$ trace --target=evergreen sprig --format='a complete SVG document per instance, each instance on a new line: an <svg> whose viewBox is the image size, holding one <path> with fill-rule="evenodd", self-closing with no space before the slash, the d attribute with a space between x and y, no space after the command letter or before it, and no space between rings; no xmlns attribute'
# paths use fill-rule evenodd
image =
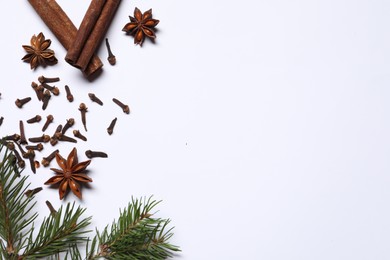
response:
<svg viewBox="0 0 390 260"><path fill-rule="evenodd" d="M19 177L20 173L15 165L15 161L12 152L0 145L0 151L3 155L2 161L0 163L0 236L2 240L0 244L1 248L1 259L11 259L15 258L20 250L25 244L25 236L23 235L26 227L30 225L37 217L37 213L31 214L30 213L36 202L32 202L33 196L31 197L24 196L24 193L28 186L25 184L27 177Z"/></svg>
<svg viewBox="0 0 390 260"><path fill-rule="evenodd" d="M88 239L83 236L87 231L83 230L90 224L90 218L79 219L85 210L79 207L75 210L75 206L68 203L64 213L62 207L57 212L44 219L38 231L37 235L34 235L34 221L39 214L31 212L36 204L33 200L35 195L26 196L25 193L29 185L25 185L27 177L20 177L21 170L17 167L15 158L11 151L4 147L4 142L0 142L0 154L5 154L0 162L0 239L0 259L15 259L19 260L26 259L34 259L52 256L58 256L59 253L67 251L70 247L74 247L79 243Z"/></svg>
<svg viewBox="0 0 390 260"><path fill-rule="evenodd" d="M86 237L87 229L91 221L91 217L83 218L85 210L70 203L55 210L49 205L51 213L42 222L39 227L35 228L34 221L39 214L32 212L36 204L33 194L25 193L29 185L25 183L29 177L21 176L21 170L17 165L15 157L12 152L4 146L5 142L0 139L0 154L4 155L0 162L0 260L49 259L62 259L83 260L79 248L80 243L86 242L88 238ZM171 244L167 241L173 236L172 228L168 228L170 221L169 219L154 218L154 209L160 202L150 198L132 199L128 206L121 211L118 220L105 227L102 232L98 231L91 241L87 242L87 251L84 259L108 259L161 260L172 256L174 252L180 251L178 247Z"/></svg>
<svg viewBox="0 0 390 260"><path fill-rule="evenodd" d="M89 231L84 230L90 223L91 217L85 218L79 221L85 209L79 207L75 210L75 204L68 203L63 214L63 207L61 206L57 212L44 219L36 236L33 236L34 228L32 228L27 242L27 246L23 255L25 257L35 257L35 258L52 256L53 252L58 253L68 251L69 246L73 247L79 243L84 241L88 238L82 236Z"/></svg>
<svg viewBox="0 0 390 260"><path fill-rule="evenodd" d="M152 210L161 201L152 200L152 196L151 198L141 200L133 198L126 208L120 212L120 216L117 221L114 220L111 226L106 226L102 232L97 231L97 235L93 239L87 249L87 259L96 259L100 258L111 259L117 259L152 260L165 259L172 256L173 252L180 251L178 247L171 245L168 241L173 234L171 228L167 230L167 226L170 221L169 219L153 218Z"/></svg>

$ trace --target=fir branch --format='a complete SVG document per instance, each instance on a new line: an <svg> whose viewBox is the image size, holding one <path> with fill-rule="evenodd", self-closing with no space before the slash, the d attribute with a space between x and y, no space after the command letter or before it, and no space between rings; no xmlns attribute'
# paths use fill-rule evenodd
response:
<svg viewBox="0 0 390 260"><path fill-rule="evenodd" d="M61 206L57 212L54 208L50 208L50 215L44 219L35 233L34 221L39 214L31 212L36 204L33 200L34 194L27 196L25 192L30 184L25 185L27 177L21 177L15 158L11 151L5 148L4 142L0 138L0 154L5 154L0 162L0 259L15 260L44 258L49 259L59 259L63 256L67 259L73 259L82 260L78 245L86 240L86 228L90 223L91 217L81 218L86 209L68 203L65 208ZM94 238L87 242L87 250L86 259L97 259L101 258L108 259L161 260L171 256L175 251L180 251L177 246L172 245L167 241L173 236L172 227L168 229L169 219L153 218L152 209L161 202L150 199L132 199L126 208L121 211L118 220L105 227L101 233L97 230Z"/></svg>
<svg viewBox="0 0 390 260"><path fill-rule="evenodd" d="M78 252L77 243L87 240L83 235L87 232L85 229L90 223L90 218L80 219L85 210L79 207L75 210L75 205L68 203L65 210L61 207L57 212L44 219L38 231L36 236L34 236L34 221L39 214L31 212L36 204L33 200L34 194L28 196L24 194L30 184L26 185L27 176L20 177L20 171L16 164L15 158L11 151L6 148L3 141L0 138L0 153L3 157L0 163L0 259L14 260L33 259L44 257L52 259L59 259L60 253L67 251L72 259L76 259L81 258Z"/></svg>
<svg viewBox="0 0 390 260"><path fill-rule="evenodd" d="M127 208L120 212L120 218L112 223L110 229L108 225L101 233L97 231L97 235L93 239L90 246L87 246L87 259L97 259L102 258L109 259L160 260L172 256L172 252L179 251L179 248L167 242L173 234L171 229L165 230L171 220L156 218L152 218L152 209L161 202L150 199L143 198L145 200L132 199Z"/></svg>
<svg viewBox="0 0 390 260"><path fill-rule="evenodd" d="M19 252L23 246L25 240L23 234L24 229L32 223L37 216L37 213L30 215L30 212L35 205L35 203L31 203L34 196L28 197L23 195L28 186L25 186L25 184L27 177L19 177L20 173L13 156L12 152L4 148L3 142L0 142L0 151L3 155L2 161L0 163L0 237L3 241L1 243L1 257L7 259L16 259Z"/></svg>
<svg viewBox="0 0 390 260"><path fill-rule="evenodd" d="M91 217L86 218L79 221L80 217L84 213L85 209L79 207L75 210L75 203L72 204L68 203L64 213L62 205L57 213L51 215L43 220L36 237L33 236L34 228L32 228L28 240L28 244L23 255L24 258L37 258L50 256L56 253L65 252L71 249L73 253L77 252L74 246L88 239L82 235L90 231L84 230L90 223Z"/></svg>

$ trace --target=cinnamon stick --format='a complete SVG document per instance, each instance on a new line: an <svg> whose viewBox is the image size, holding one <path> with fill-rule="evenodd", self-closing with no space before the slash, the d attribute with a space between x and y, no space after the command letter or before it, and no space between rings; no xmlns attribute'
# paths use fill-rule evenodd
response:
<svg viewBox="0 0 390 260"><path fill-rule="evenodd" d="M73 65L79 68L83 71L85 71L89 62L104 38L110 24L119 5L122 0L107 0L96 23L91 32L79 56L77 62ZM79 30L78 33L81 34L83 30ZM77 44L76 42L72 44Z"/></svg>
<svg viewBox="0 0 390 260"><path fill-rule="evenodd" d="M100 15L107 0L92 0L86 13L80 25L79 29L73 42L69 48L65 59L69 64L74 65L77 61L84 46Z"/></svg>
<svg viewBox="0 0 390 260"><path fill-rule="evenodd" d="M44 22L64 47L67 51L73 43L77 33L77 29L74 25L70 19L58 4L55 0L28 0L29 2ZM89 61L83 73L86 77L89 77L96 72L100 70L103 65L100 59L96 55L92 55L92 57Z"/></svg>

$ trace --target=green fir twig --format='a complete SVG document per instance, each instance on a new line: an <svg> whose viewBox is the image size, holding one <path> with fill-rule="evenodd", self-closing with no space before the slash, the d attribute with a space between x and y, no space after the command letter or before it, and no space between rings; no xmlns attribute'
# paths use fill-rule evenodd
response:
<svg viewBox="0 0 390 260"><path fill-rule="evenodd" d="M174 252L180 251L178 247L170 244L168 241L173 234L171 229L166 230L170 220L168 219L153 218L152 210L161 201L156 201L151 198L141 200L137 199L132 199L127 208L120 212L120 217L109 226L106 226L102 232L97 231L97 235L92 240L87 247L87 260L102 258L109 259L117 259L152 260L165 259L172 256Z"/></svg>
<svg viewBox="0 0 390 260"><path fill-rule="evenodd" d="M37 235L34 235L34 221L37 217L39 213L31 213L36 204L33 200L35 195L27 196L24 194L30 184L26 184L27 176L20 177L21 170L16 166L16 160L11 151L6 148L2 140L0 143L0 154L4 154L0 163L0 249L0 259L14 260L33 259L55 256L62 252L69 251L70 248L87 239L84 235L87 231L84 230L90 223L90 218L80 219L85 210L79 207L75 210L75 206L68 203L63 214L63 207L61 207L56 214L52 214L48 217L44 219L38 231Z"/></svg>
<svg viewBox="0 0 390 260"><path fill-rule="evenodd" d="M173 236L172 229L167 227L170 223L169 219L154 218L154 209L160 202L150 198L132 199L128 206L121 211L118 220L114 220L112 224L105 227L101 233L96 229L96 234L91 241L86 237L87 229L91 221L91 217L83 218L86 209L75 207L75 203L68 203L57 210L50 207L50 215L45 218L36 229L34 221L38 217L38 213L32 213L36 203L34 199L34 193L25 193L30 184L26 184L28 177L20 175L21 169L17 166L15 157L5 145L4 141L0 139L0 152L3 156L0 162L0 260L55 259L62 259L83 260L79 248L80 244L87 242L85 259L113 259L146 260L161 260L171 257L175 252L180 251L179 247L170 244L169 239Z"/></svg>

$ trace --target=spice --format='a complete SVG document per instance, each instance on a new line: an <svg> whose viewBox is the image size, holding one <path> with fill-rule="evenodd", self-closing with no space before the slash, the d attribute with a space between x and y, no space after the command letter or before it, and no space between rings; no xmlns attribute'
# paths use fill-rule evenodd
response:
<svg viewBox="0 0 390 260"><path fill-rule="evenodd" d="M40 151L42 151L44 147L43 147L42 143L37 143L39 144L32 146L34 145L28 145L27 144L26 149L30 150L29 149Z"/></svg>
<svg viewBox="0 0 390 260"><path fill-rule="evenodd" d="M76 36L78 30L63 10L58 4L55 0L28 0L29 2L47 26L52 32L64 47L67 50L73 43ZM93 55L85 71L83 71L84 76L90 77L100 70L103 65L100 59L95 55Z"/></svg>
<svg viewBox="0 0 390 260"><path fill-rule="evenodd" d="M65 85L65 88L67 99L69 102L73 102L74 98L72 94L68 85Z"/></svg>
<svg viewBox="0 0 390 260"><path fill-rule="evenodd" d="M75 122L74 118L69 118L64 126L62 130L62 134L65 134L68 129L72 126L73 126Z"/></svg>
<svg viewBox="0 0 390 260"><path fill-rule="evenodd" d="M38 192L42 191L42 187L37 187L37 188L26 190L28 191L24 192L25 195L30 198L31 197L38 193Z"/></svg>
<svg viewBox="0 0 390 260"><path fill-rule="evenodd" d="M88 109L84 103L81 103L79 107L79 111L81 112L81 117L83 125L84 125L85 131L87 131L86 122L86 115L87 109Z"/></svg>
<svg viewBox="0 0 390 260"><path fill-rule="evenodd" d="M36 169L34 161L35 155L35 154L34 150L30 149L25 153L24 157L27 159L29 159L31 169L34 174L36 173Z"/></svg>
<svg viewBox="0 0 390 260"><path fill-rule="evenodd" d="M45 134L41 135L43 136L37 137L32 137L28 139L30 142L37 143L42 143L42 142L46 143L50 141L50 136Z"/></svg>
<svg viewBox="0 0 390 260"><path fill-rule="evenodd" d="M30 41L31 46L25 45L22 46L27 53L22 59L23 61L31 63L30 64L31 69L35 69L37 66L41 65L43 66L56 64L57 62L54 51L49 48L51 44L51 39L46 39L42 32L37 35L33 35Z"/></svg>
<svg viewBox="0 0 390 260"><path fill-rule="evenodd" d="M27 123L32 124L32 123L36 123L41 121L41 116L39 115L37 115L32 118L27 120Z"/></svg>
<svg viewBox="0 0 390 260"><path fill-rule="evenodd" d="M58 149L54 151L46 157L43 157L41 163L44 167L47 167L54 158L57 153L59 153L59 150Z"/></svg>
<svg viewBox="0 0 390 260"><path fill-rule="evenodd" d="M42 128L43 133L45 130L46 132L47 127L48 129L49 124L53 122L54 118L51 114L47 116L47 119L43 127Z"/></svg>
<svg viewBox="0 0 390 260"><path fill-rule="evenodd" d="M80 54L77 58L77 62L71 62L72 65L79 68L84 72L93 54L95 53L103 39L113 18L116 11L121 1L122 0L107 0L103 7L99 16L95 23L93 23L93 27L90 33L82 28L79 28L77 35L75 39L77 39L79 34L83 39L88 33L87 39L83 45ZM93 19L91 13L88 9L84 19L88 20ZM69 48L69 50L78 43L74 40L73 45ZM99 0L95 0L91 2L90 8L93 2Z"/></svg>
<svg viewBox="0 0 390 260"><path fill-rule="evenodd" d="M87 138L83 135L81 134L79 130L73 130L73 132L74 136L84 141L87 141Z"/></svg>
<svg viewBox="0 0 390 260"><path fill-rule="evenodd" d="M95 151L87 150L85 153L87 157L91 159L92 158L98 157L102 158L106 158L109 156L105 153L100 151Z"/></svg>
<svg viewBox="0 0 390 260"><path fill-rule="evenodd" d="M107 129L108 134L111 135L112 135L115 124L116 124L117 118L114 118L111 122L108 128Z"/></svg>
<svg viewBox="0 0 390 260"><path fill-rule="evenodd" d="M31 85L31 86L34 90L39 101L41 101L43 96L43 90L44 90L42 86L37 84L36 82L32 82Z"/></svg>
<svg viewBox="0 0 390 260"><path fill-rule="evenodd" d="M49 90L45 90L43 96L42 100L43 104L42 105L42 109L44 110L46 109L48 104L51 97L51 92Z"/></svg>
<svg viewBox="0 0 390 260"><path fill-rule="evenodd" d="M16 134L8 135L2 138L3 140L12 141L16 142L20 140L20 135L15 133Z"/></svg>
<svg viewBox="0 0 390 260"><path fill-rule="evenodd" d="M3 124L4 118L2 115L0 118L0 126Z"/></svg>
<svg viewBox="0 0 390 260"><path fill-rule="evenodd" d="M116 59L115 55L113 55L108 39L106 38L105 40L108 53L108 57L107 59L111 65L115 65L116 63Z"/></svg>
<svg viewBox="0 0 390 260"><path fill-rule="evenodd" d="M53 95L58 96L60 92L58 88L58 87L48 85L47 83L42 83L42 87L50 91Z"/></svg>
<svg viewBox="0 0 390 260"><path fill-rule="evenodd" d="M38 80L41 84L46 83L50 83L57 82L61 79L58 77L54 77L50 78L48 77L44 77L43 75L39 77L38 76Z"/></svg>
<svg viewBox="0 0 390 260"><path fill-rule="evenodd" d="M25 163L24 161L17 150L13 150L13 152L17 159L17 163L20 168L24 168L25 167Z"/></svg>
<svg viewBox="0 0 390 260"><path fill-rule="evenodd" d="M92 179L83 173L91 162L91 160L85 161L78 164L77 151L75 147L69 154L67 159L65 159L58 153L55 155L57 163L61 169L50 168L57 174L44 183L47 185L59 184L59 193L60 199L63 199L67 192L69 187L76 196L80 199L82 198L82 195L79 182L84 183L92 182Z"/></svg>
<svg viewBox="0 0 390 260"><path fill-rule="evenodd" d="M121 107L124 113L129 114L130 112L129 106L122 103L122 102L115 98L112 99L114 103Z"/></svg>
<svg viewBox="0 0 390 260"><path fill-rule="evenodd" d="M160 21L152 18L152 8L142 14L140 10L136 7L134 11L134 17L129 16L131 22L126 24L122 30L123 31L134 36L134 44L139 44L141 47L144 40L146 36L153 41L156 37L155 32L155 28Z"/></svg>
<svg viewBox="0 0 390 260"><path fill-rule="evenodd" d="M97 103L102 106L103 104L103 102L93 93L89 93L88 95L91 100L92 101Z"/></svg>
<svg viewBox="0 0 390 260"><path fill-rule="evenodd" d="M19 121L20 137L20 144L27 144L27 142L24 129L24 125L22 120Z"/></svg>
<svg viewBox="0 0 390 260"><path fill-rule="evenodd" d="M16 99L15 104L18 108L22 108L23 106L24 105L30 101L31 101L31 97L25 97L27 98L20 99Z"/></svg>
<svg viewBox="0 0 390 260"><path fill-rule="evenodd" d="M75 143L77 143L77 140L68 136L65 135L60 132L58 133L56 133L56 139L60 141L70 142Z"/></svg>
<svg viewBox="0 0 390 260"><path fill-rule="evenodd" d="M53 146L57 144L58 142L56 135L57 137L57 133L60 133L62 129L62 125L60 125L62 124L58 125L53 135L50 139L50 144Z"/></svg>
<svg viewBox="0 0 390 260"><path fill-rule="evenodd" d="M52 217L55 217L57 213L57 212L49 201L46 201L46 204L49 209L50 212Z"/></svg>
<svg viewBox="0 0 390 260"><path fill-rule="evenodd" d="M88 8L80 25L75 38L73 42L70 46L66 55L65 59L69 64L73 65L77 63L78 58L79 58L85 44L102 12L103 8L107 1L108 0L92 0Z"/></svg>

